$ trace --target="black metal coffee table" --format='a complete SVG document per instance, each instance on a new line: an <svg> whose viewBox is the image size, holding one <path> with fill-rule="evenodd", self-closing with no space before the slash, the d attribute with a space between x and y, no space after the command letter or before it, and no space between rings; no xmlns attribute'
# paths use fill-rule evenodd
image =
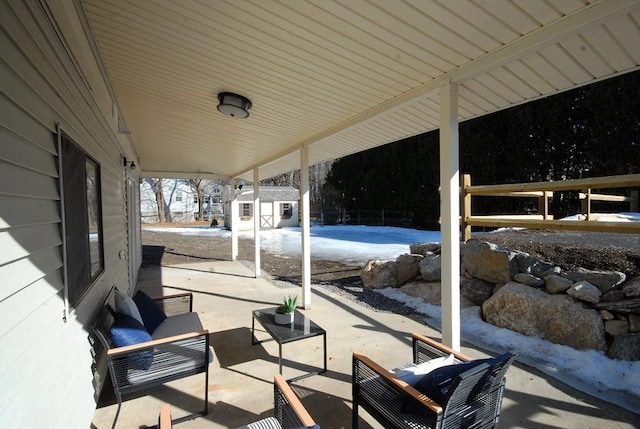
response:
<svg viewBox="0 0 640 429"><path fill-rule="evenodd" d="M274 317L277 307L262 309L253 311L252 326L252 344L259 344L267 340L258 341L255 335L255 321L256 319L269 334L279 345L279 372L282 376L282 345L288 343L316 336L323 336L324 360L324 369L321 371L314 372L288 380L289 381L294 381L316 374L322 373L327 371L327 360L326 331L310 319L303 314L296 310L294 316L294 320L292 324L280 325L275 323Z"/></svg>

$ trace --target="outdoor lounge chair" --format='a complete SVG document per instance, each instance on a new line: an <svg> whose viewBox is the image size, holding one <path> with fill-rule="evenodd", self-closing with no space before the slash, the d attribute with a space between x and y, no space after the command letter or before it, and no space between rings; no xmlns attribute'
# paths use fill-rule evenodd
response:
<svg viewBox="0 0 640 429"><path fill-rule="evenodd" d="M274 417L269 417L246 425L237 429L289 429L314 428L321 429L316 424L286 381L281 375L274 376ZM169 404L161 406L158 422L158 429L172 429L172 423Z"/></svg>
<svg viewBox="0 0 640 429"><path fill-rule="evenodd" d="M168 382L197 374L204 373L203 410L175 420L178 422L208 414L208 386L209 364L212 357L209 347L209 332L203 328L197 313L193 312L192 304L193 298L192 293L184 293L156 298L154 302L162 311L163 320L158 320L159 324L152 334L143 331L145 326L140 325L140 329L126 325L123 330L131 341L131 345L117 346L112 337L113 329L119 327L118 320L128 320L115 310L116 291L114 286L109 293L95 320L93 328L94 335L102 345L103 353L107 361L110 376L118 406L114 418L112 428L115 428L122 404L122 397L130 393L142 391ZM132 331L146 339L141 342L131 336Z"/></svg>
<svg viewBox="0 0 640 429"><path fill-rule="evenodd" d="M432 376L427 380L423 378L421 388L433 381L437 386L432 396L436 397L435 392L443 394L437 401L418 390L407 383L394 374L360 353L353 351L353 377L352 381L353 395L353 428L358 429L358 409L360 405L386 427L414 429L421 428L486 428L495 427L498 421L504 390L506 372L515 358L514 354L506 353L495 358L473 361L468 357L419 334L413 334L413 362L417 364L452 355L456 365L451 365L434 370L425 377ZM456 370L464 371L446 379L446 374ZM453 367L462 364L460 368Z"/></svg>

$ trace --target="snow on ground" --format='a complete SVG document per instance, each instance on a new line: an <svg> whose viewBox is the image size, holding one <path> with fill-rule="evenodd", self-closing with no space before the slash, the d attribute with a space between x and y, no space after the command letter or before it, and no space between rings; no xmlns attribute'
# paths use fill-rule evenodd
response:
<svg viewBox="0 0 640 429"><path fill-rule="evenodd" d="M486 323L481 319L479 306L461 310L462 340L493 352L514 351L519 353L518 360L534 367L557 379L591 395L620 405L636 413L640 413L640 362L629 362L609 359L603 352L579 350L567 346L555 344L535 337L530 337ZM371 259L383 259L394 260L400 254L408 253L410 243L440 242L440 233L436 231L425 231L403 228L335 225L337 226L315 226L310 229L312 258L343 261L349 263L362 264ZM261 231L261 247L268 252L299 258L301 250L300 228L284 228ZM401 301L425 315L425 323L437 329L441 329L441 307L425 303L421 299L409 296L394 288L376 290L389 298ZM212 235L230 237L230 232L224 229L195 226L180 228L146 227L152 231L169 231L186 235ZM601 216L603 220L640 221L640 213L623 213L618 215ZM239 234L245 237L253 237L253 231Z"/></svg>

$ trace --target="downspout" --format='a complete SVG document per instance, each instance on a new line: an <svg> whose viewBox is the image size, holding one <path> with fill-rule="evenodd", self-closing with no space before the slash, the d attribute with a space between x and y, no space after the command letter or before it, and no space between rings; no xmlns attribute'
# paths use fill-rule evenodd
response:
<svg viewBox="0 0 640 429"><path fill-rule="evenodd" d="M63 176L62 143L62 132L60 123L56 123L56 141L58 158L59 184L61 223L62 255L63 287L64 297L63 295L64 305L62 318L65 323L68 321L70 311L68 277L67 245L66 232L66 224L64 198L65 189Z"/></svg>

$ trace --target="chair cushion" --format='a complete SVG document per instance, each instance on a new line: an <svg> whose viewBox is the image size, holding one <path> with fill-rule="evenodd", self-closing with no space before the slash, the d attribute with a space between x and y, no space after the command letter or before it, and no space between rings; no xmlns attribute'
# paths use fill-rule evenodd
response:
<svg viewBox="0 0 640 429"><path fill-rule="evenodd" d="M444 405L448 396L450 387L454 379L462 373L490 360L491 359L479 359L457 364L444 366L434 370L420 379L414 387L420 392L426 395L440 405Z"/></svg>
<svg viewBox="0 0 640 429"><path fill-rule="evenodd" d="M415 386L418 381L425 375L436 369L445 366L455 364L455 358L453 354L451 355L433 359L419 364L415 364L411 363L400 367L393 370L396 376L404 381L411 386Z"/></svg>
<svg viewBox="0 0 640 429"><path fill-rule="evenodd" d="M187 313L184 313L165 318L162 322L153 332L151 336L154 340L187 333L202 331L203 327L197 313L195 312L191 312Z"/></svg>
<svg viewBox="0 0 640 429"><path fill-rule="evenodd" d="M110 331L111 338L115 347L121 347L133 345L153 340L151 336L140 322L131 316L121 313L116 313L115 322ZM153 361L153 350L146 350L133 354L128 357L128 365L130 369L134 369L145 370L149 369Z"/></svg>
<svg viewBox="0 0 640 429"><path fill-rule="evenodd" d="M117 312L128 315L136 319L142 324L144 324L143 320L136 304L131 297L119 291L119 289L115 288L115 308Z"/></svg>
<svg viewBox="0 0 640 429"><path fill-rule="evenodd" d="M163 311L152 298L142 291L138 291L134 296L133 299L141 315L145 327L151 335L154 331L167 317Z"/></svg>

